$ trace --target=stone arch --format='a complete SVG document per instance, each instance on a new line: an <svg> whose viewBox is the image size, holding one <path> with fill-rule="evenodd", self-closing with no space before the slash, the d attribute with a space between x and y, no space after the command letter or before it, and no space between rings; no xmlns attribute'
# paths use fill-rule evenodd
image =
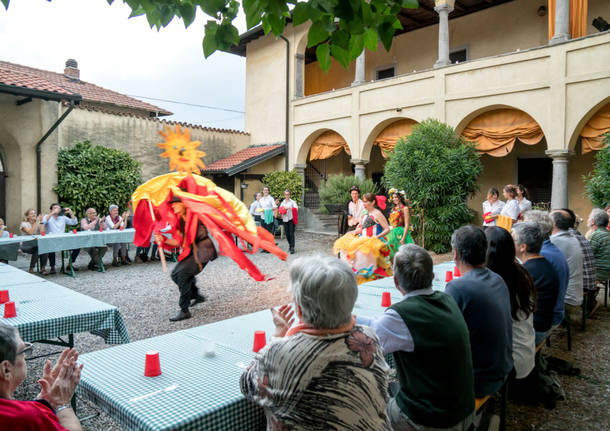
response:
<svg viewBox="0 0 610 431"><path fill-rule="evenodd" d="M570 137L568 144L568 148L571 150L574 150L578 142L581 133L584 127L591 118L603 107L610 103L610 96L606 96L606 97L600 100L596 103L589 106L589 107L585 112L581 119L576 125L569 135Z"/></svg>
<svg viewBox="0 0 610 431"><path fill-rule="evenodd" d="M0 199L4 199L4 202L0 202L0 216L4 219L6 224L12 229L18 225L21 218L22 196L22 160L21 149L18 142L14 138L7 130L0 125L0 158L3 166L0 170L0 187L2 187ZM11 197L9 206L8 196Z"/></svg>
<svg viewBox="0 0 610 431"><path fill-rule="evenodd" d="M360 159L365 160L370 160L370 156L372 149L375 140L384 129L390 125L398 121L405 120L410 120L416 123L420 123L416 120L408 117L392 117L382 121L375 126L368 134L364 144L360 155Z"/></svg>
<svg viewBox="0 0 610 431"><path fill-rule="evenodd" d="M350 148L350 151L354 154L352 149L349 145L349 141L345 138L344 134L337 130L329 128L321 128L309 134L309 136L304 140L299 149L297 153L297 158L296 163L298 164L305 165L307 162L309 153L311 146L319 136L326 132L330 131L334 132L338 134L343 138Z"/></svg>

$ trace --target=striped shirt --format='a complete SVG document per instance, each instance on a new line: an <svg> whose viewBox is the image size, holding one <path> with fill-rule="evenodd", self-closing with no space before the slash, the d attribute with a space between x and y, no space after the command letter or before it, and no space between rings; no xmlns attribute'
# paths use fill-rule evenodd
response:
<svg viewBox="0 0 610 431"><path fill-rule="evenodd" d="M597 276L598 280L602 281L610 279L610 233L604 227L599 227L590 235L589 241L593 250L595 257Z"/></svg>
<svg viewBox="0 0 610 431"><path fill-rule="evenodd" d="M583 253L583 290L596 291L596 259L594 255L594 252L589 242L578 230L570 229L570 231L579 242Z"/></svg>

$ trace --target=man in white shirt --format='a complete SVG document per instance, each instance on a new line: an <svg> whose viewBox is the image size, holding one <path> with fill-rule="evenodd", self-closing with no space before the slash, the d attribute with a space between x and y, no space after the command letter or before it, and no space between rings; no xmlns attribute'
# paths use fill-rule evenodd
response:
<svg viewBox="0 0 610 431"><path fill-rule="evenodd" d="M274 233L274 219L277 214L277 206L274 198L270 194L269 187L265 186L263 188L263 196L260 200L260 206L263 210L263 219L261 225L273 235Z"/></svg>
<svg viewBox="0 0 610 431"><path fill-rule="evenodd" d="M289 244L289 248L290 254L295 254L295 226L293 214L293 210L298 210L297 203L291 199L291 193L288 189L284 191L285 199L281 202L279 210L283 223L287 240Z"/></svg>
<svg viewBox="0 0 610 431"><path fill-rule="evenodd" d="M75 226L78 224L78 220L70 208L64 208L63 215L61 206L57 203L53 203L50 207L50 214L45 215L42 220L45 226L45 233L52 234L65 233L65 229L66 225L71 226ZM71 251L71 263L68 267L68 270L72 269L72 270L77 271L78 269L72 265L80 253L80 249L75 249ZM51 266L50 274L54 274L56 272L55 268L56 260L55 253L53 252L48 254L50 266Z"/></svg>

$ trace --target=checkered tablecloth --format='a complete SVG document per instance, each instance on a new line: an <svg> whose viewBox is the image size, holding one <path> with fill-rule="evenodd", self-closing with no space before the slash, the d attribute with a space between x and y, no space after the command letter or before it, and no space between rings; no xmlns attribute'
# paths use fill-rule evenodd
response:
<svg viewBox="0 0 610 431"><path fill-rule="evenodd" d="M92 402L106 411L124 427L128 430L260 430L266 427L263 410L245 400L240 391L239 381L244 365L249 364L252 356L219 344L215 348L215 357L206 357L203 350L206 340L189 335L185 331L181 331L83 355L78 358L84 365L81 380L77 390L77 395ZM159 352L162 374L156 377L144 377L145 352L155 350Z"/></svg>
<svg viewBox="0 0 610 431"><path fill-rule="evenodd" d="M0 322L16 327L24 341L37 341L47 339L52 339L70 334L89 332L103 337L106 343L113 344L129 343L129 339L123 319L117 307L110 305L7 265L1 265L0 270L0 290L9 290L9 298L16 303L17 318L3 318L4 312L4 306L0 304Z"/></svg>
<svg viewBox="0 0 610 431"><path fill-rule="evenodd" d="M16 261L18 256L18 251L21 245L35 240L34 236L14 236L13 238L7 237L0 238L0 259L3 260Z"/></svg>

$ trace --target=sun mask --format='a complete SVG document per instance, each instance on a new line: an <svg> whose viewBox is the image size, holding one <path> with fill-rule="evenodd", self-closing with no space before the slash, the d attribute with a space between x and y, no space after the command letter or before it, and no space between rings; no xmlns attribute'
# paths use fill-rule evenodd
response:
<svg viewBox="0 0 610 431"><path fill-rule="evenodd" d="M183 134L179 125L176 125L173 131L171 127L166 126L165 132L161 131L159 133L166 141L156 145L165 150L161 155L161 157L169 158L169 163L170 169L175 170L182 174L199 173L205 166L201 159L206 153L196 149L202 143L198 141L191 141L190 131L186 127Z"/></svg>

